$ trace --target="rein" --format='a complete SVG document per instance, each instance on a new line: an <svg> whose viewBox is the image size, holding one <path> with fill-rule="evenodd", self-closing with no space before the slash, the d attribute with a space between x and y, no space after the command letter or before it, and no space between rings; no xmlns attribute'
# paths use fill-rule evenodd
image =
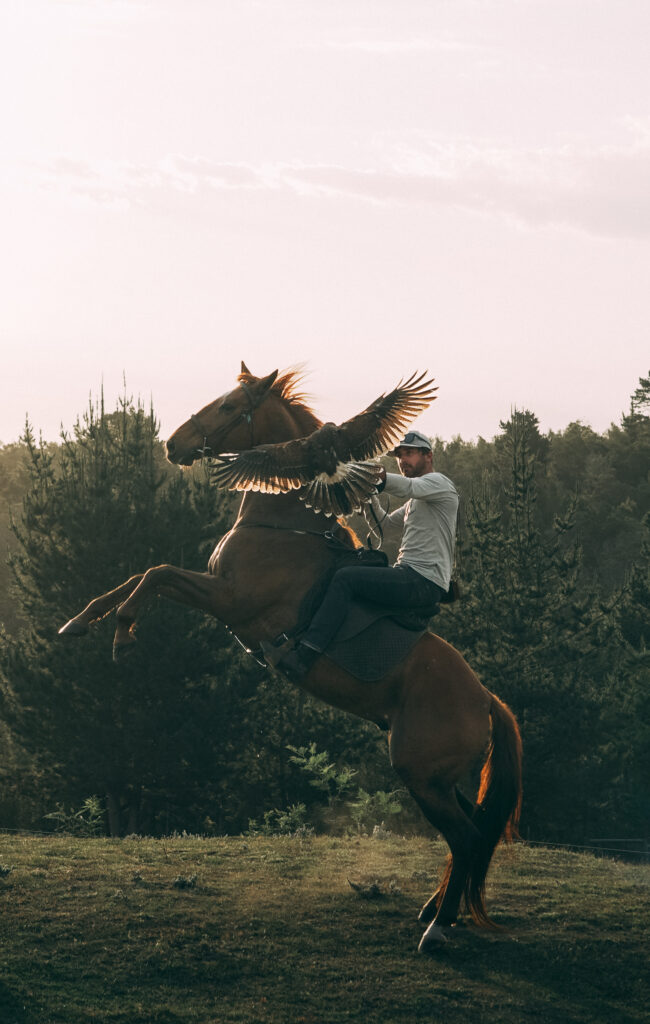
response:
<svg viewBox="0 0 650 1024"><path fill-rule="evenodd" d="M332 542L348 551L353 551L355 548L350 548L336 537L334 531L341 528L337 521L331 530L322 531L305 529L299 529L277 524L261 523L251 523L241 522L235 529L248 528L256 528L273 529L301 535L311 535L319 537L331 544Z"/></svg>
<svg viewBox="0 0 650 1024"><path fill-rule="evenodd" d="M383 529L372 502L369 502L364 511L364 517L370 528L370 532L367 537L367 545L369 549L374 550L371 540L371 537L378 537L377 551L382 548L384 539ZM371 514L377 530L368 522L367 515L365 515L366 509Z"/></svg>

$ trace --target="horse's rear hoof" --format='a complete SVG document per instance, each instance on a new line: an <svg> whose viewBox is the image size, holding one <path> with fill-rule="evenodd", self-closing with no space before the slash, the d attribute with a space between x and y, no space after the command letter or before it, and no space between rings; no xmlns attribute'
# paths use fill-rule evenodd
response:
<svg viewBox="0 0 650 1024"><path fill-rule="evenodd" d="M434 919L438 912L438 907L436 899L432 897L421 909L418 915L418 921L423 925L429 925Z"/></svg>
<svg viewBox="0 0 650 1024"><path fill-rule="evenodd" d="M85 624L80 622L73 618L58 630L58 635L66 637L78 637L86 635L88 632L88 626Z"/></svg>
<svg viewBox="0 0 650 1024"><path fill-rule="evenodd" d="M451 932L451 928L443 927L433 923L427 928L420 941L418 948L418 953L434 953L442 948L448 943Z"/></svg>
<svg viewBox="0 0 650 1024"><path fill-rule="evenodd" d="M134 639L133 641L119 644L113 643L113 661L117 664L123 663L130 655L134 649L136 641Z"/></svg>

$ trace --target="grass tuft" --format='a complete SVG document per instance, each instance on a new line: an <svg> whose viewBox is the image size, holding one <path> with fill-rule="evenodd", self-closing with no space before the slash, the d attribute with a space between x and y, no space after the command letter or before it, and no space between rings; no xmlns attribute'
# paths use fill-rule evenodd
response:
<svg viewBox="0 0 650 1024"><path fill-rule="evenodd" d="M196 887L197 881L197 875L195 874L188 877L180 875L175 878L172 884L175 889L192 889Z"/></svg>

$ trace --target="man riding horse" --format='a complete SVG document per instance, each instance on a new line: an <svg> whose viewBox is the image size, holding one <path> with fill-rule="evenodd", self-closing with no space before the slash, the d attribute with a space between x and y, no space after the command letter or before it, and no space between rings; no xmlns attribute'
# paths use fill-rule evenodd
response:
<svg viewBox="0 0 650 1024"><path fill-rule="evenodd" d="M382 466L377 490L408 500L392 513L384 512L375 495L371 499L379 525L386 523L403 528L402 540L395 566L386 568L355 565L342 567L334 574L321 605L308 628L295 647L293 639L288 639L278 646L263 644L266 661L297 681L304 677L328 646L346 619L351 602L354 598L396 608L435 608L449 591L454 557L458 496L454 485L443 473L433 472L433 454L429 438L419 431L410 430L392 453L398 460L401 475L386 472Z"/></svg>

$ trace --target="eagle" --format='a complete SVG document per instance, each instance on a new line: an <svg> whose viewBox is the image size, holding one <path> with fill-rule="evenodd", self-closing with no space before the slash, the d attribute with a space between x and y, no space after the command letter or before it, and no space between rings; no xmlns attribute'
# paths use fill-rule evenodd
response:
<svg viewBox="0 0 650 1024"><path fill-rule="evenodd" d="M383 394L362 412L339 425L329 421L304 437L274 444L261 444L249 450L212 456L209 472L215 483L232 491L255 491L271 495L299 491L298 497L309 507L328 516L338 516L361 510L376 492L382 466L373 460L393 449L402 437L408 424L434 401L436 388L426 372L413 374L387 394Z"/></svg>

